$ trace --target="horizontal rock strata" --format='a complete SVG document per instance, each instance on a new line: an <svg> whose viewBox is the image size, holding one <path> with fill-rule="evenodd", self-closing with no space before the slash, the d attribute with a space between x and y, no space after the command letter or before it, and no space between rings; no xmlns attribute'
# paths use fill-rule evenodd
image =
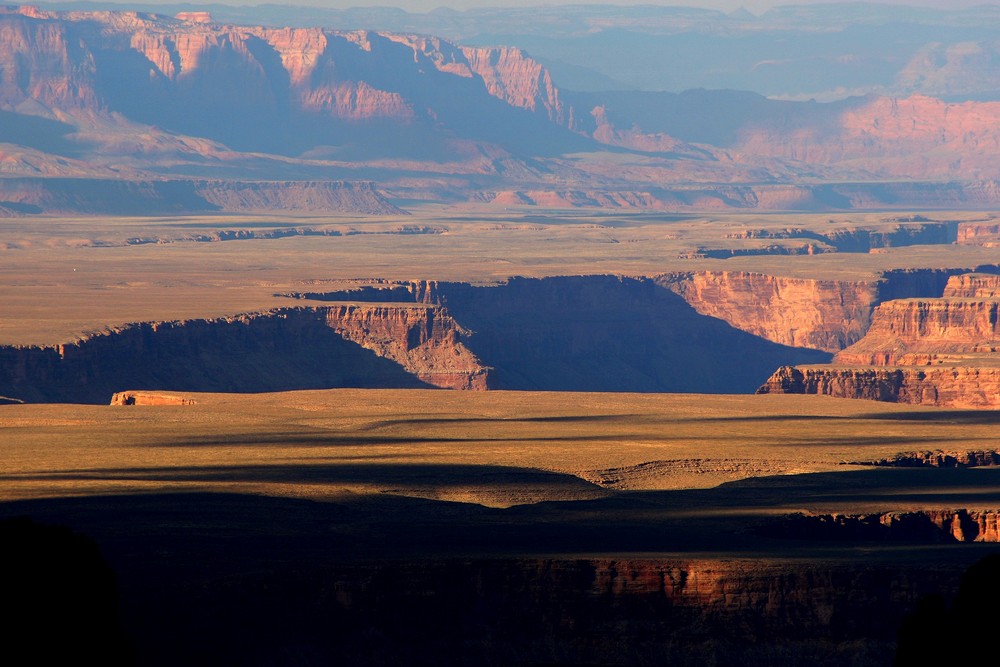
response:
<svg viewBox="0 0 1000 667"><path fill-rule="evenodd" d="M760 394L815 394L836 397L976 409L1000 408L1000 365L993 367L886 367L805 366L780 368L756 391Z"/></svg>

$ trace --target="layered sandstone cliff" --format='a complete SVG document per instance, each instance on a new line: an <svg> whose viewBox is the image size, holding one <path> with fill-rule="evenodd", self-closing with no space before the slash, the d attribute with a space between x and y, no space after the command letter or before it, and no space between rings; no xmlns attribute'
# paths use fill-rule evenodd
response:
<svg viewBox="0 0 1000 667"><path fill-rule="evenodd" d="M294 389L342 387L439 387L481 389L488 386L489 371L462 345L463 334L452 319L424 306L405 306L394 308L289 308L204 320L136 323L99 332L70 343L47 346L0 346L0 394L34 402L81 402L104 403L124 386L139 386L146 390L203 391L274 391Z"/></svg>
<svg viewBox="0 0 1000 667"><path fill-rule="evenodd" d="M1000 407L1000 366L982 367L949 366L901 367L797 366L779 368L757 392L761 394L815 394L843 398L849 398L974 409L992 409Z"/></svg>
<svg viewBox="0 0 1000 667"><path fill-rule="evenodd" d="M990 363L998 358L1000 351L1000 300L955 298L921 300L906 299L886 302L876 308L870 328L864 338L835 356L834 363L849 365L903 366L948 363Z"/></svg>
<svg viewBox="0 0 1000 667"><path fill-rule="evenodd" d="M344 338L374 352L380 357L394 361L411 374L430 385L453 389L487 389L489 371L467 347L465 342L472 333L461 328L447 312L432 306L398 307L384 306L346 305L325 309L326 324Z"/></svg>
<svg viewBox="0 0 1000 667"><path fill-rule="evenodd" d="M0 394L33 401L72 400L106 402L111 393L127 386L155 389L218 391L260 391L315 387L395 387L434 386L461 389L511 389L616 391L751 392L780 364L825 362L831 356L821 351L784 346L734 328L718 319L701 315L677 295L649 280L608 276L569 276L540 279L513 278L493 286L419 281L319 294L293 295L340 304L276 310L217 319L134 324L99 333L73 343L36 347L0 347Z"/></svg>
<svg viewBox="0 0 1000 667"><path fill-rule="evenodd" d="M845 282L781 277L758 273L721 271L684 274L665 274L655 279L658 283L680 295L700 313L724 320L734 326L767 339L784 344L835 352L861 338L867 329L872 308L878 299L878 288L874 282Z"/></svg>
<svg viewBox="0 0 1000 667"><path fill-rule="evenodd" d="M868 281L819 280L741 271L714 271L663 274L654 278L656 283L680 295L701 314L721 319L737 328L781 344L837 352L861 339L869 328L873 309L882 301L912 297L939 297L951 275L965 273L963 269L892 270Z"/></svg>
<svg viewBox="0 0 1000 667"><path fill-rule="evenodd" d="M803 539L843 540L860 541L898 541L936 543L1000 542L1000 510L985 510L956 509L952 510L932 510L901 512L897 511L866 514L839 514L797 515L780 519L763 527L761 532L769 536L782 536Z"/></svg>
<svg viewBox="0 0 1000 667"><path fill-rule="evenodd" d="M11 7L0 14L0 110L20 118L46 118L67 124L56 147L41 134L0 131L0 142L16 145L0 155L0 170L26 175L123 176L143 182L151 174L224 174L235 179L319 179L336 170L358 170L394 181L398 196L455 200L487 199L505 205L718 209L737 208L814 210L926 206L965 208L995 206L1000 199L995 156L997 102L954 104L922 97L853 100L832 105L787 103L787 113L738 117L725 138L679 140L647 109L620 109L613 98L595 101L561 92L547 69L517 47L466 47L430 36L372 31L223 25L196 11L175 18L135 12L57 12ZM705 115L728 97L706 94L704 106L684 107L684 116ZM404 173L460 174L459 180L415 183ZM964 231L984 245L996 242L988 224ZM594 151L601 144L621 147L622 161ZM281 208L291 199L273 195L263 203ZM866 240L842 238L844 247Z"/></svg>
<svg viewBox="0 0 1000 667"><path fill-rule="evenodd" d="M792 357L822 360L830 358L825 352L775 343L698 312L691 305L652 279L597 275L552 277L543 279L512 278L496 285L478 286L465 283L423 282L387 285L379 289L300 295L323 299L369 299L377 301L405 298L440 305L461 325L474 333L465 342L477 357L494 369L491 378L497 388L558 390L732 392L751 391L768 375L767 360Z"/></svg>
<svg viewBox="0 0 1000 667"><path fill-rule="evenodd" d="M996 295L1000 275L972 273L950 276L942 292L946 297L926 299L900 299L884 302L875 309L871 324L863 338L835 355L832 366L780 367L757 393L800 393L957 407L987 408L1000 406L1000 299Z"/></svg>
<svg viewBox="0 0 1000 667"><path fill-rule="evenodd" d="M979 299L1000 299L1000 274L971 273L951 277L944 290L943 297L948 298Z"/></svg>
<svg viewBox="0 0 1000 667"><path fill-rule="evenodd" d="M958 243L973 245L981 245L990 247L994 247L1000 244L1000 223L963 223L959 225L956 239Z"/></svg>

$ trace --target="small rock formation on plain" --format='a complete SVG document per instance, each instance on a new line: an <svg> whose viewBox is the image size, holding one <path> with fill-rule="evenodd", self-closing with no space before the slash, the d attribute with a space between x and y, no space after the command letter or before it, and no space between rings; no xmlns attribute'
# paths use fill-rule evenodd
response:
<svg viewBox="0 0 1000 667"><path fill-rule="evenodd" d="M134 405L143 406L188 405L193 405L197 402L189 397L173 393L129 390L131 391L116 392L111 398L110 405L125 406L130 406Z"/></svg>

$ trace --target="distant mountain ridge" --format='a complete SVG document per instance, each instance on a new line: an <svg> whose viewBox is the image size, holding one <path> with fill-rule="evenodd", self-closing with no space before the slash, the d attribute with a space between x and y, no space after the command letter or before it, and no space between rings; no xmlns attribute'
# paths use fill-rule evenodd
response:
<svg viewBox="0 0 1000 667"><path fill-rule="evenodd" d="M560 89L552 73L520 48L507 46L465 46L437 37L374 31L225 25L203 12L188 11L175 18L138 12L53 12L29 6L0 9L0 205L9 211L35 210L40 201L72 201L66 197L26 198L26 178L281 182L290 181L362 181L361 197L321 197L315 201L366 211L396 211L375 189L399 199L527 205L550 200L559 205L618 206L646 208L755 206L780 208L903 204L920 188L886 185L880 195L831 199L807 191L826 182L925 181L956 183L946 205L990 205L1000 188L1000 102L950 102L927 96L853 98L834 103L778 101L749 92L727 91L573 93ZM791 198L766 191L787 185L806 188ZM285 206L287 198L255 195L251 200ZM752 189L734 198L733 185Z"/></svg>

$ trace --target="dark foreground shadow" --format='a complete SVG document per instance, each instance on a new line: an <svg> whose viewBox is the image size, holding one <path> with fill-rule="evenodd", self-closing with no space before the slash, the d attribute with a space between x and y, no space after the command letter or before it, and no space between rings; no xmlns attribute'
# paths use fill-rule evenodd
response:
<svg viewBox="0 0 1000 667"><path fill-rule="evenodd" d="M905 619L900 631L895 667L922 667L926 665L961 665L992 664L994 660L987 647L978 636L981 630L997 627L1000 622L1000 554L993 554L984 558L967 569L962 577L958 591L949 609L943 594L936 593L920 598L913 612ZM954 641L940 641L950 637Z"/></svg>
<svg viewBox="0 0 1000 667"><path fill-rule="evenodd" d="M133 664L132 649L120 626L118 589L115 575L93 541L66 528L36 523L26 518L0 520L0 587L2 591L3 617L0 646L0 660L6 664L62 665L79 664L115 666Z"/></svg>

